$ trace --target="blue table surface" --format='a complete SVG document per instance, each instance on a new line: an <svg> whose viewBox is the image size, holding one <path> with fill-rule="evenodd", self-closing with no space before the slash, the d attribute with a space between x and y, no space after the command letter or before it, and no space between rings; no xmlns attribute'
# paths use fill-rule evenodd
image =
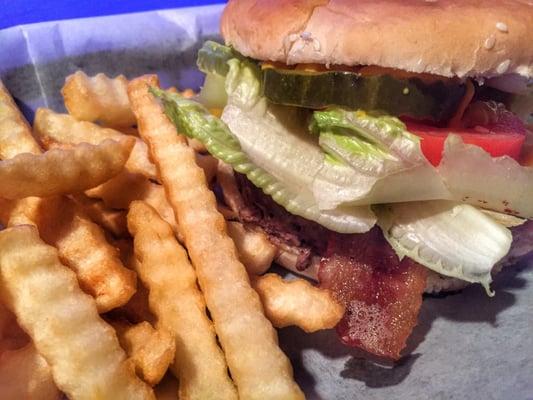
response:
<svg viewBox="0 0 533 400"><path fill-rule="evenodd" d="M224 3L224 0L114 0L107 1L99 0L0 0L0 29L23 24L55 20L87 17L109 15L133 12L148 11L150 10Z"/></svg>

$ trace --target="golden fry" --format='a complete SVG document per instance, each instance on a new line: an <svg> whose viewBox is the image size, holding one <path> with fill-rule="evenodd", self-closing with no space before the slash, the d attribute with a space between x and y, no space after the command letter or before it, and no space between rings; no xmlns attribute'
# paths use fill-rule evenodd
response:
<svg viewBox="0 0 533 400"><path fill-rule="evenodd" d="M13 201L0 198L0 224L6 226L8 223L10 216L12 208L15 206L16 202Z"/></svg>
<svg viewBox="0 0 533 400"><path fill-rule="evenodd" d="M307 281L299 278L291 281L284 281L279 275L270 273L265 275L252 278L252 285L261 298L266 315L275 327L280 328L291 326L297 326L309 333L324 329L330 329L336 326L344 314L344 307L335 301L327 290L320 289L312 285Z"/></svg>
<svg viewBox="0 0 533 400"><path fill-rule="evenodd" d="M61 90L64 100L65 106L71 115L80 120L89 121L98 121L108 126L130 126L135 124L135 118L130 108L127 93L127 87L128 81L122 74L114 78L110 78L101 73L89 78L83 71L78 71L67 77L65 84Z"/></svg>
<svg viewBox="0 0 533 400"><path fill-rule="evenodd" d="M241 261L245 266L250 275L260 275L266 272L270 267L277 253L277 248L271 243L263 232L247 230L240 222L228 221L227 224L228 234L233 240L235 244Z"/></svg>
<svg viewBox="0 0 533 400"><path fill-rule="evenodd" d="M218 213L214 194L208 188L203 171L196 165L194 150L188 146L185 138L178 135L175 128L164 114L160 105L148 90L150 85L158 86L157 76L145 76L130 82L128 89L131 106L137 118L140 135L148 145L171 204L175 212L209 310L214 321L217 334L224 350L231 374L237 385L240 399L303 399L304 395L294 381L290 362L278 346L276 331L264 315L258 294L251 288L246 270L239 260L234 243L227 235L225 221L222 215Z"/></svg>
<svg viewBox="0 0 533 400"><path fill-rule="evenodd" d="M108 244L100 227L86 219L80 212L77 206L68 198L26 198L15 202L0 201L2 209L0 216L4 225L14 226L22 224L34 225L39 228L44 240L58 248L61 259L78 274L79 282L86 291L95 297L98 308L102 313L126 303L135 290L135 274L123 266L118 257L116 249ZM18 112L18 118L22 121L20 125L21 129L14 130L18 136L10 136L0 135L0 148L14 156L23 152L29 152L37 154L41 152L21 114L15 109L11 112ZM0 94L4 100L6 94ZM57 227L57 232L52 231ZM63 164L59 167L65 168Z"/></svg>
<svg viewBox="0 0 533 400"><path fill-rule="evenodd" d="M104 204L108 207L116 209L127 209L132 201L141 200L146 202L156 209L161 217L171 225L177 234L179 229L175 219L174 212L167 199L163 186L152 182L142 175L123 172L102 185L86 191L86 195L92 198L98 198L103 200Z"/></svg>
<svg viewBox="0 0 533 400"><path fill-rule="evenodd" d="M191 147L198 153L204 154L207 153L207 150L204 144L197 140L198 139L187 138L187 141L190 147Z"/></svg>
<svg viewBox="0 0 533 400"><path fill-rule="evenodd" d="M132 325L124 321L115 321L110 324L114 327L121 345L125 350L128 356L133 362L136 368L137 375L150 385L154 386L163 378L170 364L174 360L175 352L175 341L173 336L165 329L155 329L146 321L140 323L136 325Z"/></svg>
<svg viewBox="0 0 533 400"><path fill-rule="evenodd" d="M32 136L31 128L17 107L11 96L0 80L0 160L4 160L12 158L21 153L27 153L38 154L42 151Z"/></svg>
<svg viewBox="0 0 533 400"><path fill-rule="evenodd" d="M127 229L126 214L124 211L111 209L105 206L102 201L89 198L83 195L76 195L72 197L74 201L85 214L94 222L113 234L116 237L125 237L128 233Z"/></svg>
<svg viewBox="0 0 533 400"><path fill-rule="evenodd" d="M127 303L123 306L117 309L116 313L120 316L124 317L135 323L139 323L146 321L154 324L156 318L150 310L148 302L148 290L144 285L140 279L137 284L137 290ZM128 266L136 271L138 262L131 262Z"/></svg>
<svg viewBox="0 0 533 400"><path fill-rule="evenodd" d="M172 370L180 382L180 398L193 399L237 399L237 393L227 373L227 368L223 353L217 344L214 329L205 312L205 302L201 293L197 288L196 275L183 248L177 241L170 226L160 218L152 207L142 202L133 202L128 215L128 226L134 238L135 254L138 260L136 270L140 278L149 290L149 307L158 318L158 326L168 329L176 338L176 357Z"/></svg>
<svg viewBox="0 0 533 400"><path fill-rule="evenodd" d="M41 155L25 154L20 154L11 159L0 162L0 197L8 199L17 199L32 196L45 197L68 193L79 192L96 186L108 180L119 173L123 168L128 158L134 143L133 138L126 137L115 140L107 140L96 146L81 143L70 150L51 150Z"/></svg>
<svg viewBox="0 0 533 400"><path fill-rule="evenodd" d="M51 368L54 380L60 389L72 399L155 399L152 390L137 377L130 365L126 361L126 356L120 346L112 328L100 319L93 299L80 290L74 273L60 263L55 249L42 242L36 228L29 226L20 226L0 231L0 286L5 295L8 307L15 313L20 324L29 333L37 350L47 361Z"/></svg>
<svg viewBox="0 0 533 400"><path fill-rule="evenodd" d="M195 155L197 165L204 171L206 178L206 182L211 182L216 175L218 163L218 160L210 155L205 155L197 153Z"/></svg>
<svg viewBox="0 0 533 400"><path fill-rule="evenodd" d="M21 348L28 344L30 340L26 333L22 329L17 322L14 314L10 311L0 302L0 355L7 350L16 350ZM1 380L1 373L0 378Z"/></svg>
<svg viewBox="0 0 533 400"><path fill-rule="evenodd" d="M34 123L34 132L46 149L50 149L64 145L76 145L82 143L88 143L93 145L97 145L107 139L117 140L124 137L124 134L116 130L109 128L105 128L93 123L85 121L79 121L70 115L66 114L59 114L45 108L39 108L36 113ZM129 158L125 166L125 170L135 173L139 173L151 179L157 179L155 167L148 157L148 149L146 144L139 138L134 138L135 142Z"/></svg>
<svg viewBox="0 0 533 400"><path fill-rule="evenodd" d="M235 177L233 169L231 166L219 160L217 171L217 181L221 188L224 199L224 201L228 206L231 209L237 213L245 207L244 201L238 187Z"/></svg>
<svg viewBox="0 0 533 400"><path fill-rule="evenodd" d="M176 400L178 395L178 391L179 385L178 381L172 375L168 374L165 377L154 389L157 400Z"/></svg>
<svg viewBox="0 0 533 400"><path fill-rule="evenodd" d="M46 361L37 352L33 344L28 344L24 347L16 350L7 351L0 355L0 393L3 400L39 399L42 400L57 400L61 398L60 392L54 383L50 369Z"/></svg>
<svg viewBox="0 0 533 400"><path fill-rule="evenodd" d="M25 224L35 225L38 229L43 240L47 243L57 248L61 259L66 265L76 272L81 288L95 298L99 312L105 312L127 303L135 291L135 273L124 267L120 259L118 250L108 243L100 227L87 219L79 211L73 202L65 198L49 198L44 201L38 199L31 198L20 201L17 207L12 213L10 226Z"/></svg>

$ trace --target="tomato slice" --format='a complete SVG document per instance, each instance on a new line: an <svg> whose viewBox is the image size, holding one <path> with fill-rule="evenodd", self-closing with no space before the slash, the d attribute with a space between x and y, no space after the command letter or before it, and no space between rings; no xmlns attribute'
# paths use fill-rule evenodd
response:
<svg viewBox="0 0 533 400"><path fill-rule="evenodd" d="M497 123L487 126L477 126L473 128L439 128L411 121L405 121L408 131L415 134L421 138L421 148L424 155L432 165L438 166L441 160L445 141L450 133L459 134L465 143L476 145L482 148L494 157L497 157L506 155L518 160L525 140L526 129L521 120L517 116L507 111L505 115L500 117Z"/></svg>

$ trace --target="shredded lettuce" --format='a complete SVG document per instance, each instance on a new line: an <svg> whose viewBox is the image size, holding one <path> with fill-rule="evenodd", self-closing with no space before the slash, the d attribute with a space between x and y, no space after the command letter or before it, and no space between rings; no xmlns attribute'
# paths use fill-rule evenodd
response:
<svg viewBox="0 0 533 400"><path fill-rule="evenodd" d="M233 59L228 62L230 70L226 78L226 90L228 94L228 103L221 118L228 124L231 131L239 140L244 151L254 163L280 180L299 190L307 189L311 191L320 209L331 210L341 206L365 205L395 201L415 200L444 198L448 193L436 171L423 157L418 141L406 131L403 123L395 118L384 116L374 116L361 112L349 112L339 109L332 109L322 112L312 112L304 109L271 104L261 94L261 85L258 68L253 64ZM332 149L336 145L324 146L324 135L336 134L341 130L348 131L356 138L353 131L364 132L359 134L364 140L354 141L357 151L364 153L357 168L344 160L342 151L324 151L324 147ZM387 159L392 166L379 166L365 171L362 166L369 152L374 156L374 161ZM305 122L312 117L311 128L314 135L310 135ZM396 182L406 186L399 189Z"/></svg>
<svg viewBox="0 0 533 400"><path fill-rule="evenodd" d="M386 115L361 111L349 111L338 108L331 108L324 111L315 111L310 126L311 132L319 135L319 145L328 153L345 162L363 174L381 177L405 170L417 165L425 165L429 166L420 149L420 139L407 131L405 125L399 119Z"/></svg>
<svg viewBox="0 0 533 400"><path fill-rule="evenodd" d="M316 222L334 231L345 233L357 233L369 231L377 220L369 207L347 207L324 211L319 209L312 195L308 190L296 188L281 181L253 163L242 149L240 144L223 121L211 115L201 104L185 99L178 95L152 88L152 92L162 99L166 113L181 132L204 143L209 152L219 159L231 165L237 171L244 174L258 187L291 213Z"/></svg>
<svg viewBox="0 0 533 400"><path fill-rule="evenodd" d="M380 225L387 240L396 251L400 258L407 256L425 266L443 275L457 278L470 282L477 282L483 285L489 295L493 294L490 289L491 271L495 264L509 252L512 240L512 236L510 230L499 224L481 211L472 206L448 201L427 201L423 202L397 203L376 208Z"/></svg>
<svg viewBox="0 0 533 400"><path fill-rule="evenodd" d="M451 135L446 139L442 162L437 169L455 200L489 209L525 218L533 218L533 167L522 166L515 160L506 156L494 158L478 146L463 143L459 135Z"/></svg>

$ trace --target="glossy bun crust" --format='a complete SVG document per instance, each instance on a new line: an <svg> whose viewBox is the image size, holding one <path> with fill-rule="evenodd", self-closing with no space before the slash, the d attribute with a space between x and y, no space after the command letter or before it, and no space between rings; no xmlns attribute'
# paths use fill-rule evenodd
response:
<svg viewBox="0 0 533 400"><path fill-rule="evenodd" d="M226 43L245 55L259 60L280 62L288 64L311 63L330 65L373 65L420 73L428 73L450 77L482 76L486 77L515 73L528 78L533 77L533 0L280 0L230 0L222 17L221 30Z"/></svg>

